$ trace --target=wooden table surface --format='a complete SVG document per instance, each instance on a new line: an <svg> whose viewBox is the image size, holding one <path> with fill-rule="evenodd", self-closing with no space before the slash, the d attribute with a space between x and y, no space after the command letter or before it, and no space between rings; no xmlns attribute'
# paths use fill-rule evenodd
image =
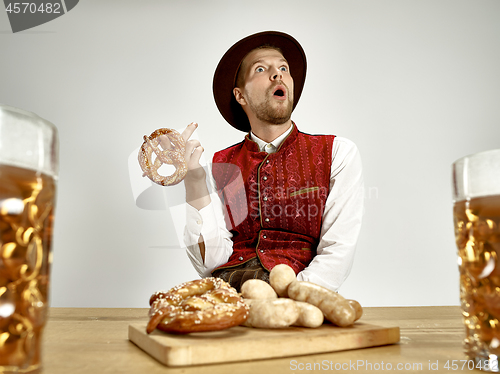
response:
<svg viewBox="0 0 500 374"><path fill-rule="evenodd" d="M165 367L128 340L128 325L147 320L147 309L73 308L51 308L49 320L44 333L43 360L43 374L110 373L201 373L205 374L242 373L290 373L352 371L359 373L369 373L390 370L403 373L426 373L433 372L470 373L462 349L462 342L464 331L459 307L451 306L440 307L394 307L366 308L362 322L384 326L399 326L401 334L400 344L323 354L233 363L176 368Z"/></svg>

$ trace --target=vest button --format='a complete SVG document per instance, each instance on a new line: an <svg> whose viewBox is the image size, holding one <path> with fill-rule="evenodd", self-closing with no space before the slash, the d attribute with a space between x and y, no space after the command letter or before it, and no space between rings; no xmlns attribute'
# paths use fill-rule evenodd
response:
<svg viewBox="0 0 500 374"><path fill-rule="evenodd" d="M259 251L262 253L264 253L264 250L262 249Z"/></svg>
<svg viewBox="0 0 500 374"><path fill-rule="evenodd" d="M239 257L238 260L243 261L243 257Z"/></svg>
<svg viewBox="0 0 500 374"><path fill-rule="evenodd" d="M267 239L267 236L265 235L263 235L263 239Z"/></svg>
<svg viewBox="0 0 500 374"><path fill-rule="evenodd" d="M269 163L271 161L267 160L266 159L266 163Z"/></svg>
<svg viewBox="0 0 500 374"><path fill-rule="evenodd" d="M263 179L265 182L267 180L267 176L264 176Z"/></svg>
<svg viewBox="0 0 500 374"><path fill-rule="evenodd" d="M270 221L269 218L265 218L265 222L269 222Z"/></svg>
<svg viewBox="0 0 500 374"><path fill-rule="evenodd" d="M264 197L263 200L266 201L269 199L266 197Z"/></svg>

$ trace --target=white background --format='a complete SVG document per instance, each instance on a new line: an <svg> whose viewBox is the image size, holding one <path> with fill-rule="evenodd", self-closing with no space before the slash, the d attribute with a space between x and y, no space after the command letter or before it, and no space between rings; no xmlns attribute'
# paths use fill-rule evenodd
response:
<svg viewBox="0 0 500 374"><path fill-rule="evenodd" d="M129 171L129 158L142 143L142 136L160 127L182 128L192 121L199 122L198 136L206 150L206 160L218 150L240 141L244 135L226 124L215 107L211 89L213 72L221 56L235 41L258 31L277 30L289 33L301 43L308 57L308 76L301 100L292 118L303 132L332 133L355 141L363 158L366 188L366 211L352 274L339 292L368 306L458 305L458 277L451 211L450 164L459 157L500 146L500 0L318 0L281 2L263 1L126 1L84 0L64 16L36 28L12 34L4 8L0 13L0 102L36 113L58 126L60 138L60 169L51 292L52 307L146 307L151 293L197 277L174 231L174 223L180 219L169 211L140 209L135 202ZM167 195L167 205L175 205L181 190ZM158 196L158 208L165 204L161 190Z"/></svg>

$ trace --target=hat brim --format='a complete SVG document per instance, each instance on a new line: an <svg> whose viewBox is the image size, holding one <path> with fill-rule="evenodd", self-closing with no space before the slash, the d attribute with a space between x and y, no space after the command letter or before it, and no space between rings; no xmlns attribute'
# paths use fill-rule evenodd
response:
<svg viewBox="0 0 500 374"><path fill-rule="evenodd" d="M233 90L235 86L236 76L241 63L245 56L252 50L261 46L266 45L277 47L281 50L290 67L290 72L294 81L294 98L293 109L297 105L305 82L307 64L305 54L299 43L291 36L287 34L275 31L267 31L251 35L241 40L235 44L224 54L217 67L214 75L213 84L213 93L216 104L220 112L227 122L237 129L246 132L250 131L251 127L247 117L240 104L236 102L233 94Z"/></svg>

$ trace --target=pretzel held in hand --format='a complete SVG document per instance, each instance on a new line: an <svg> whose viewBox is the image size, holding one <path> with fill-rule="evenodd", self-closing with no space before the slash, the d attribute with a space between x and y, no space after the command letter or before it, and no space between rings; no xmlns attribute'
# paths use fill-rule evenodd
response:
<svg viewBox="0 0 500 374"><path fill-rule="evenodd" d="M211 277L183 283L165 292L157 292L150 297L150 304L151 308L149 313L150 319L146 330L148 334L157 329L167 332L183 334L194 332L213 331L220 330L239 325L248 318L249 308L234 288L221 279Z"/></svg>
<svg viewBox="0 0 500 374"><path fill-rule="evenodd" d="M167 186L177 184L183 180L187 172L187 165L185 159L185 152L186 144L181 134L175 130L166 128L161 128L153 132L149 137L145 135L143 143L139 152L138 159L140 165L143 172L143 177L146 176L154 182L160 185ZM176 170L171 176L163 176L158 173L158 170L163 164L170 164L175 166ZM166 149L161 149L159 139L161 135L167 136L173 147ZM154 152L157 158L152 162L152 156Z"/></svg>

